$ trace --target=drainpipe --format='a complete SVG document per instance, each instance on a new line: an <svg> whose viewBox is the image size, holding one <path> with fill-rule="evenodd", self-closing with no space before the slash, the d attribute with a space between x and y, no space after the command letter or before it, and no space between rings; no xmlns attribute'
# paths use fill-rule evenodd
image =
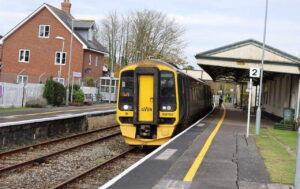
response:
<svg viewBox="0 0 300 189"><path fill-rule="evenodd" d="M297 120L299 113L299 107L300 103L299 105L300 101L300 78L298 75L298 91L297 104L296 109L295 120Z"/></svg>

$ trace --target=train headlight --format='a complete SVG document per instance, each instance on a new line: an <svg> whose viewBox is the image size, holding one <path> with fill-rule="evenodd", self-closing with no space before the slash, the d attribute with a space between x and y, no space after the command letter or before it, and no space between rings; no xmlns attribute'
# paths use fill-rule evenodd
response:
<svg viewBox="0 0 300 189"><path fill-rule="evenodd" d="M132 110L132 106L125 104L127 105L123 105L123 110Z"/></svg>
<svg viewBox="0 0 300 189"><path fill-rule="evenodd" d="M176 105L162 105L160 110L163 111L175 111L176 107Z"/></svg>

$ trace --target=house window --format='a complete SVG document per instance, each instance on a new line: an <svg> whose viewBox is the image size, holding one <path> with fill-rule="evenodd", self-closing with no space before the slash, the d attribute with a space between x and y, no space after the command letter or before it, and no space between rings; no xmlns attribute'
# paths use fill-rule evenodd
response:
<svg viewBox="0 0 300 189"><path fill-rule="evenodd" d="M89 54L89 65L93 64L92 63L92 56L93 55Z"/></svg>
<svg viewBox="0 0 300 189"><path fill-rule="evenodd" d="M96 56L95 59L95 65L97 68L98 64L98 56Z"/></svg>
<svg viewBox="0 0 300 189"><path fill-rule="evenodd" d="M17 78L17 83L27 83L28 81L28 76L26 75L18 75Z"/></svg>
<svg viewBox="0 0 300 189"><path fill-rule="evenodd" d="M49 38L50 32L50 25L40 25L39 28L39 37L42 38Z"/></svg>
<svg viewBox="0 0 300 189"><path fill-rule="evenodd" d="M19 52L19 62L29 63L30 54L30 50L22 49L20 49Z"/></svg>
<svg viewBox="0 0 300 189"><path fill-rule="evenodd" d="M53 80L57 82L62 84L63 86L64 84L64 78L62 78L54 77Z"/></svg>
<svg viewBox="0 0 300 189"><path fill-rule="evenodd" d="M55 64L60 65L65 65L66 63L66 52L57 51L55 54Z"/></svg>

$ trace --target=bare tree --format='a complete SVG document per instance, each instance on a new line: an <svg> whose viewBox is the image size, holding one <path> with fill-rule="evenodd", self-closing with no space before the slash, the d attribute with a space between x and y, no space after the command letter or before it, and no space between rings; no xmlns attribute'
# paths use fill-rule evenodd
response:
<svg viewBox="0 0 300 189"><path fill-rule="evenodd" d="M183 55L183 49L185 48L185 44L181 39L181 38L185 31L182 27L176 24L175 20L169 18L164 14L160 12L151 10L145 10L141 11L137 11L124 16L120 16L115 12L108 14L102 21L100 27L100 34L102 42L108 47L110 55L110 68L115 64L126 65L132 62L147 59L161 59L182 65L186 63L186 59Z"/></svg>

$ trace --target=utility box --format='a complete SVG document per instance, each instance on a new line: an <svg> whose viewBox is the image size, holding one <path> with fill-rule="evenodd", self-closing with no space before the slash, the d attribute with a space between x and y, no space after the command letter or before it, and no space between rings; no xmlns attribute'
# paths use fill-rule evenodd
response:
<svg viewBox="0 0 300 189"><path fill-rule="evenodd" d="M294 116L295 110L290 108L284 108L283 111L283 119L286 120L293 120L294 118Z"/></svg>

